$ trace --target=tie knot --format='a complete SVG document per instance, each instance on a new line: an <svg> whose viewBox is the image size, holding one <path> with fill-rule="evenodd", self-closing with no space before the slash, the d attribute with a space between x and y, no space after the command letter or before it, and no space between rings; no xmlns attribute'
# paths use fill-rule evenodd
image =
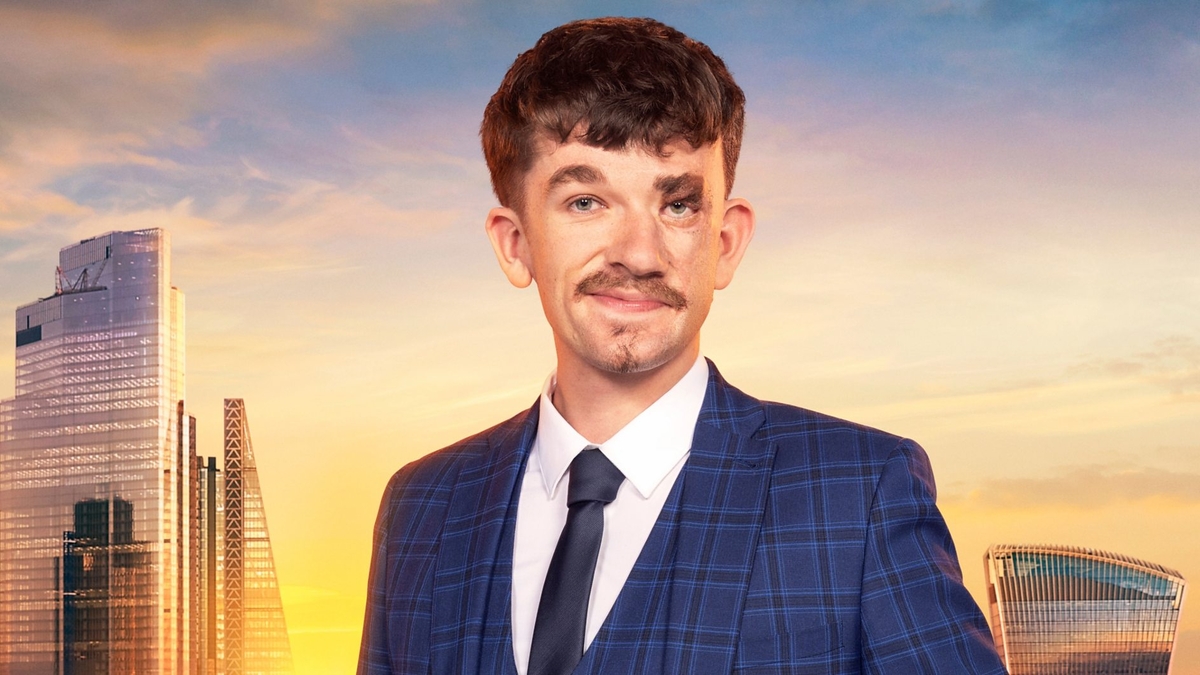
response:
<svg viewBox="0 0 1200 675"><path fill-rule="evenodd" d="M567 501L569 507L581 502L596 501L607 504L613 501L621 484L624 480L624 476L598 448L590 447L579 453L571 463Z"/></svg>

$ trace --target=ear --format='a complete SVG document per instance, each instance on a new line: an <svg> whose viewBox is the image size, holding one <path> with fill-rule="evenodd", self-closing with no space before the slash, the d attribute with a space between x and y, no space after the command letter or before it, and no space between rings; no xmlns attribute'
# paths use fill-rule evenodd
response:
<svg viewBox="0 0 1200 675"><path fill-rule="evenodd" d="M755 214L749 202L744 199L736 198L725 202L725 209L721 228L715 282L715 289L720 290L728 286L753 236L755 229Z"/></svg>
<svg viewBox="0 0 1200 675"><path fill-rule="evenodd" d="M514 210L506 207L497 207L490 210L486 218L485 229L490 240L496 256L504 274L513 285L519 288L524 288L530 285L532 278L528 244L519 216Z"/></svg>

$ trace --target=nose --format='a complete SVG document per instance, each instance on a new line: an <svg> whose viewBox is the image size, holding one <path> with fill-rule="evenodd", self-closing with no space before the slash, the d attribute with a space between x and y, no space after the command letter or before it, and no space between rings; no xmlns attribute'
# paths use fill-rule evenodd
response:
<svg viewBox="0 0 1200 675"><path fill-rule="evenodd" d="M668 259L663 230L655 215L641 211L629 210L614 225L616 231L612 235L608 252L608 263L626 268L632 276L639 277L659 276L666 270Z"/></svg>

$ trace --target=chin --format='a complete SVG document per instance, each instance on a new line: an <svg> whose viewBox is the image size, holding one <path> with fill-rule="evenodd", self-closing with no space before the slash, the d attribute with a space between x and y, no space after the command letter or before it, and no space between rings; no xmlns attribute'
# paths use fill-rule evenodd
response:
<svg viewBox="0 0 1200 675"><path fill-rule="evenodd" d="M593 358L589 359L590 364L603 371L618 374L634 374L648 372L656 369L669 362L679 352L666 349L645 349L643 345L618 344L610 347L601 354L593 352Z"/></svg>
<svg viewBox="0 0 1200 675"><path fill-rule="evenodd" d="M630 353L620 355L619 359L609 364L611 372L622 374L633 374L650 371L662 363L648 363L645 359L640 359Z"/></svg>
<svg viewBox="0 0 1200 675"><path fill-rule="evenodd" d="M690 341L685 338L686 332L678 330L676 326L640 326L635 323L627 323L604 325L594 321L588 330L579 331L569 343L574 345L573 351L578 358L596 371L622 375L632 375L651 372L679 357L687 348Z"/></svg>

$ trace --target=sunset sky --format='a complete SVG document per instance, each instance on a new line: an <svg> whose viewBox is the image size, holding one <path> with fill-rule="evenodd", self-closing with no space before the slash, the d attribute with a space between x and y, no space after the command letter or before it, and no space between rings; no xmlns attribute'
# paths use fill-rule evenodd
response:
<svg viewBox="0 0 1200 675"><path fill-rule="evenodd" d="M482 110L513 58L559 22L603 14L652 15L707 43L722 56L748 95L747 128L735 192L756 205L759 229L732 287L718 294L701 346L730 382L754 395L822 411L914 438L928 450L970 591L985 599L981 557L990 543L1059 543L1111 550L1175 568L1200 582L1200 7L1194 2L912 0L907 2L402 2L340 0L191 2L22 0L0 2L0 314L52 292L59 248L110 230L166 227L173 238L173 281L187 296L187 404L199 419L201 453L219 456L222 398L245 398L299 675L350 672L356 659L373 522L384 483L400 465L528 408L555 361L535 290L515 290L503 279L483 232L483 217L494 202L476 135ZM1175 673L1200 675L1200 598L1185 606ZM13 326L0 330L0 399L13 395Z"/></svg>

